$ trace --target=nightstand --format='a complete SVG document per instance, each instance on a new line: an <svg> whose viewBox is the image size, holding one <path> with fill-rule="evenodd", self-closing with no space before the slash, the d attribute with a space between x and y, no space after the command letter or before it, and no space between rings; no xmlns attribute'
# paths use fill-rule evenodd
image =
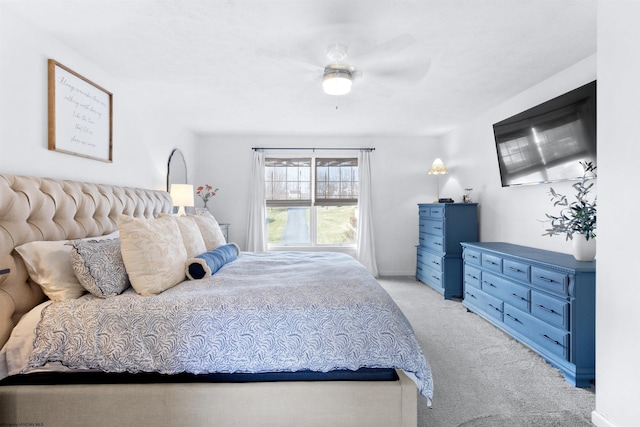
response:
<svg viewBox="0 0 640 427"><path fill-rule="evenodd" d="M228 244L229 241L228 236L229 228L230 224L226 223L219 223L219 226L225 238L225 240Z"/></svg>

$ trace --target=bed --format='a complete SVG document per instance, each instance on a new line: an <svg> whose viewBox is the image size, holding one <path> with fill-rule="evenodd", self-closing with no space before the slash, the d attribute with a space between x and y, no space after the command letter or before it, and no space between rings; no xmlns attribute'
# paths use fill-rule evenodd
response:
<svg viewBox="0 0 640 427"><path fill-rule="evenodd" d="M113 243L122 215L140 220L162 218L173 209L167 192L40 178L0 174L0 270L10 269L0 277L0 378L0 424L63 425L207 425L361 425L408 426L417 424L417 391L431 400L432 390L430 370L407 320L372 276L353 259L343 254L273 253L262 254L242 252L202 280L185 280L146 297L131 286L114 297L97 297L90 292L62 301L50 301L31 277L16 248L30 242L54 242L100 237ZM85 354L85 348L98 349Z"/></svg>

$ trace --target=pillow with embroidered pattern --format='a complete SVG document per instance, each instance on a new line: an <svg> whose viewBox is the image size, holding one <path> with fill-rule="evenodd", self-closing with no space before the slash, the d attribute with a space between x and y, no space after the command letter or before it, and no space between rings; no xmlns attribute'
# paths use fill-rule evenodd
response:
<svg viewBox="0 0 640 427"><path fill-rule="evenodd" d="M85 289L97 297L104 298L118 295L129 287L130 283L121 254L120 239L110 239L106 240L78 240L72 241L71 262L74 272L80 283Z"/></svg>

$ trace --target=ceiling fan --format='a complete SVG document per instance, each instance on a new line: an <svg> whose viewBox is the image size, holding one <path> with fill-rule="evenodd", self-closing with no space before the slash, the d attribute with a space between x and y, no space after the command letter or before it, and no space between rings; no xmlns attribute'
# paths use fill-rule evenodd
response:
<svg viewBox="0 0 640 427"><path fill-rule="evenodd" d="M328 47L327 52L327 58L331 61L324 67L322 87L325 93L331 95L345 95L351 91L353 77L363 74L344 61L347 56L347 46L345 45L336 43Z"/></svg>
<svg viewBox="0 0 640 427"><path fill-rule="evenodd" d="M393 60L395 56L416 43L415 38L409 34L404 34L357 54L354 64L347 60L348 45L340 43L332 43L327 48L326 54L328 62L325 66L292 56L271 52L261 48L258 53L281 60L292 61L296 64L314 73L314 77L321 78L323 92L330 95L345 95L350 92L354 81L362 80L364 91L384 96L390 96L393 92L395 86L419 83L428 72L430 64L429 58L421 57L418 52L417 64L410 64L411 61L398 62Z"/></svg>

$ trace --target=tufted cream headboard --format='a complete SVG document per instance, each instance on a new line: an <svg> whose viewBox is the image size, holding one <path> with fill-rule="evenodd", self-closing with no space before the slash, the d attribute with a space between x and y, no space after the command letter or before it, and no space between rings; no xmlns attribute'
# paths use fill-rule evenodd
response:
<svg viewBox="0 0 640 427"><path fill-rule="evenodd" d="M10 274L0 275L0 348L5 343L19 318L46 298L38 286L29 280L25 265L13 249L18 245L37 240L46 240L50 241L99 236L115 231L117 227L117 216L122 213L130 216L152 218L161 213L171 213L172 201L167 192L63 180L0 174L0 270L10 268Z"/></svg>

